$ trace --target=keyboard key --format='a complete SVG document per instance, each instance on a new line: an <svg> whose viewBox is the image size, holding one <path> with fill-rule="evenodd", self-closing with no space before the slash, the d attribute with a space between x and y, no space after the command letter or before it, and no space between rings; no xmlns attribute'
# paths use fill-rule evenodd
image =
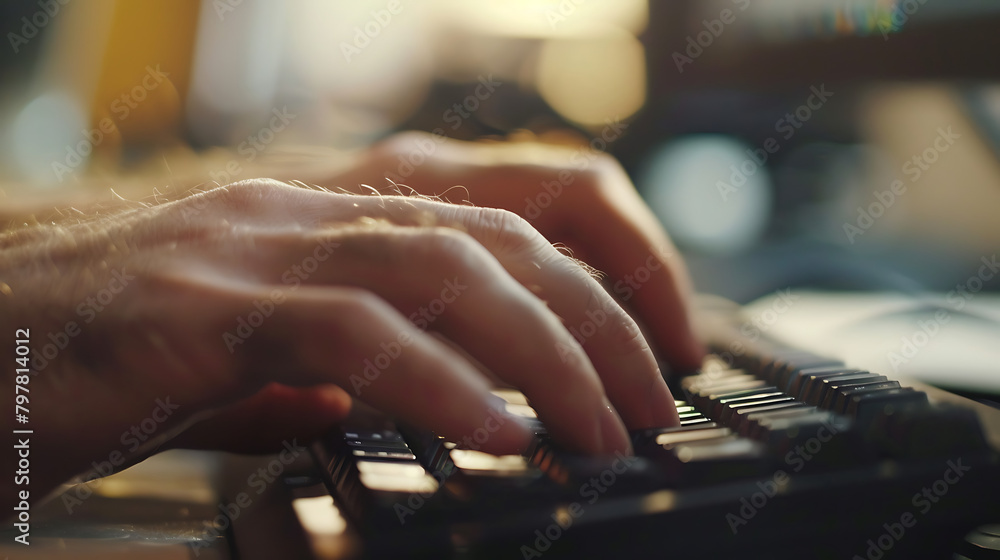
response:
<svg viewBox="0 0 1000 560"><path fill-rule="evenodd" d="M471 502L478 500L486 500L495 504L502 502L523 502L543 500L550 500L565 492L561 490L548 479L543 472L521 455L512 455L498 456L474 450L453 449L449 452L454 471L444 484L450 496L457 500Z"/></svg>
<svg viewBox="0 0 1000 560"><path fill-rule="evenodd" d="M715 423L711 422L706 425L702 425L686 427L673 427L638 430L631 432L631 439L638 455L638 449L655 442L656 438L662 434L667 434L689 432L703 430L709 428L715 428L719 426Z"/></svg>
<svg viewBox="0 0 1000 560"><path fill-rule="evenodd" d="M867 392L852 396L848 401L846 412L848 416L853 417L858 425L863 429L867 429L876 419L906 410L928 406L927 395L908 387Z"/></svg>
<svg viewBox="0 0 1000 560"><path fill-rule="evenodd" d="M801 407L791 407L773 410L753 411L749 414L745 415L738 428L738 433L743 436L753 439L759 439L756 435L759 430L762 421L768 419L791 418L805 416L817 411L816 407L804 405Z"/></svg>
<svg viewBox="0 0 1000 560"><path fill-rule="evenodd" d="M847 372L830 375L822 374L810 376L804 383L804 386L797 397L804 402L815 405L819 405L823 387L833 380L844 382L848 382L854 380L864 380L869 378L872 374L866 371L860 372Z"/></svg>
<svg viewBox="0 0 1000 560"><path fill-rule="evenodd" d="M401 439L397 441L385 440L366 440L345 438L345 443L352 448L370 450L395 451L409 451L409 447Z"/></svg>
<svg viewBox="0 0 1000 560"><path fill-rule="evenodd" d="M934 406L918 407L898 411L877 420L866 435L892 458L917 458L950 457L981 452L989 449L978 417L974 411L949 404L941 404Z"/></svg>
<svg viewBox="0 0 1000 560"><path fill-rule="evenodd" d="M847 369L843 361L819 357L814 358L784 365L780 368L776 368L770 379L775 385L786 390L790 385L791 381L800 376L803 371L833 370L838 369L842 370Z"/></svg>
<svg viewBox="0 0 1000 560"><path fill-rule="evenodd" d="M852 396L864 393L901 387L897 381L884 381L880 382L855 384L846 385L842 387L837 387L824 401L822 407L840 414L845 414L849 400Z"/></svg>
<svg viewBox="0 0 1000 560"><path fill-rule="evenodd" d="M852 430L853 423L847 418L819 411L806 416L763 420L757 436L758 440L766 443L768 451L781 463L791 466L794 471L815 472L869 463L875 460L876 456L856 430Z"/></svg>
<svg viewBox="0 0 1000 560"><path fill-rule="evenodd" d="M680 423L681 426L701 426L713 423L710 419L700 416L695 418L681 420Z"/></svg>
<svg viewBox="0 0 1000 560"><path fill-rule="evenodd" d="M707 389L703 391L693 392L690 395L692 401L700 410L717 417L719 412L715 412L714 408L716 404L720 399L729 398L734 398L775 392L774 386L762 386L762 382L755 384L754 388L746 389L731 389L713 390Z"/></svg>
<svg viewBox="0 0 1000 560"><path fill-rule="evenodd" d="M722 411L717 420L724 425L729 425L735 413L741 410L748 410L764 406L783 403L788 403L795 404L794 400L786 396L774 397L742 402L723 406Z"/></svg>
<svg viewBox="0 0 1000 560"><path fill-rule="evenodd" d="M356 448L352 450L352 454L357 457L369 459L409 460L415 460L417 457L408 451L400 451L388 450Z"/></svg>
<svg viewBox="0 0 1000 560"><path fill-rule="evenodd" d="M768 470L768 463L764 446L757 442L733 435L729 436L678 444L655 460L661 467L667 478L667 484L675 487L682 486L694 486L763 476Z"/></svg>
<svg viewBox="0 0 1000 560"><path fill-rule="evenodd" d="M740 432L746 422L751 414L757 414L775 412L786 412L800 410L805 410L814 408L794 400L790 400L766 405L740 409L733 412L727 425L734 430Z"/></svg>
<svg viewBox="0 0 1000 560"><path fill-rule="evenodd" d="M861 370L839 366L823 366L819 367L798 369L790 373L783 388L788 395L799 398L803 383L813 376L822 375L831 375L843 373L849 373L858 372Z"/></svg>
<svg viewBox="0 0 1000 560"><path fill-rule="evenodd" d="M785 396L782 392L777 392L773 386L749 391L744 391L719 395L713 395L708 398L712 403L712 407L709 414L714 417L720 417L726 405L735 405L762 399L781 397Z"/></svg>
<svg viewBox="0 0 1000 560"><path fill-rule="evenodd" d="M396 442L405 444L403 437L397 432L390 430L380 430L376 431L370 430L352 430L343 432L344 440L357 440L367 442Z"/></svg>
<svg viewBox="0 0 1000 560"><path fill-rule="evenodd" d="M732 431L715 423L708 424L651 430L646 430L633 436L634 447L636 455L647 457L654 457L660 455L662 451L671 449L678 444L693 441L716 438L731 435Z"/></svg>
<svg viewBox="0 0 1000 560"><path fill-rule="evenodd" d="M605 491L618 495L649 491L663 486L663 474L645 458L636 456L628 457L618 454L614 457L596 457L579 455L562 451L548 442L541 442L533 451L528 462L546 474L548 478L569 492L580 492L584 485L604 487Z"/></svg>
<svg viewBox="0 0 1000 560"><path fill-rule="evenodd" d="M810 404L817 406L823 406L823 402L828 399L832 399L837 389L852 386L857 386L861 385L887 381L886 376L873 374L851 374L848 375L825 378L818 383L818 388L815 394L810 396L812 400L805 399Z"/></svg>
<svg viewBox="0 0 1000 560"><path fill-rule="evenodd" d="M744 373L718 378L711 378L703 376L694 376L683 379L681 383L683 389L692 392L696 392L707 389L737 385L743 383L760 381L757 377Z"/></svg>

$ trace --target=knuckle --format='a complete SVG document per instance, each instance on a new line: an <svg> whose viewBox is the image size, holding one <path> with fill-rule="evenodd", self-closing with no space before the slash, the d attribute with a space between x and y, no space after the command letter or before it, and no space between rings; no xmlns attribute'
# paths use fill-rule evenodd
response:
<svg viewBox="0 0 1000 560"><path fill-rule="evenodd" d="M611 345L614 351L623 356L640 353L651 352L651 347L643 335L637 323L622 310L612 312L618 316L618 320L613 322L612 321L613 329L610 335L610 339Z"/></svg>
<svg viewBox="0 0 1000 560"><path fill-rule="evenodd" d="M372 322L379 320L384 317L390 306L380 297L367 289L345 286L340 288L341 296L338 305L341 316L351 321Z"/></svg>
<svg viewBox="0 0 1000 560"><path fill-rule="evenodd" d="M273 179L259 178L238 181L187 197L183 202L197 210L203 209L210 205L217 205L231 211L254 214L264 210L272 203L275 196L286 194L298 189Z"/></svg>
<svg viewBox="0 0 1000 560"><path fill-rule="evenodd" d="M441 227L425 228L410 237L407 252L427 267L450 273L477 268L475 265L483 258L484 247L471 236L463 232L451 228Z"/></svg>
<svg viewBox="0 0 1000 560"><path fill-rule="evenodd" d="M246 207L253 208L264 202L276 193L291 188L286 185L275 180L259 178L260 179L249 179L235 182L220 188L223 198L231 204L241 208Z"/></svg>
<svg viewBox="0 0 1000 560"><path fill-rule="evenodd" d="M473 215L469 222L469 230L475 237L483 240L485 244L501 250L506 250L515 252L528 249L537 249L541 246L549 246L542 236L527 220L516 214L506 210L490 208L472 208Z"/></svg>

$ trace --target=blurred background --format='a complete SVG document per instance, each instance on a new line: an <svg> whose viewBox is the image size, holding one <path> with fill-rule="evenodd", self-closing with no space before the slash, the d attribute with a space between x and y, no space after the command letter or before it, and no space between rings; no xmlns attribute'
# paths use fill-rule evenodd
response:
<svg viewBox="0 0 1000 560"><path fill-rule="evenodd" d="M1000 3L990 0L369 0L352 2L233 0L6 0L0 8L5 43L0 52L0 187L10 197L74 192L94 184L92 179L139 171L164 176L202 163L206 156L226 149L227 166L211 175L234 181L252 160L296 145L356 150L401 130L424 130L462 139L529 134L579 145L576 163L582 170L601 151L617 157L686 255L699 290L746 303L783 288L946 295L962 285L982 301L1000 285L1000 274L970 282L1000 240L1000 86Z"/></svg>

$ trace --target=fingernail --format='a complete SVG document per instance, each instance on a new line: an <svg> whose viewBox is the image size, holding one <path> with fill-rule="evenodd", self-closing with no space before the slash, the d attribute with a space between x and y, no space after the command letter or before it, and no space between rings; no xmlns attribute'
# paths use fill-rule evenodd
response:
<svg viewBox="0 0 1000 560"><path fill-rule="evenodd" d="M649 427L655 428L664 427L673 427L681 425L675 404L675 400L665 382L655 382L651 388L649 397L650 417L654 425Z"/></svg>
<svg viewBox="0 0 1000 560"><path fill-rule="evenodd" d="M610 403L605 397L603 407L599 417L600 424L601 452L608 455L618 452L628 455L632 454L632 448L630 439L623 423L619 416Z"/></svg>

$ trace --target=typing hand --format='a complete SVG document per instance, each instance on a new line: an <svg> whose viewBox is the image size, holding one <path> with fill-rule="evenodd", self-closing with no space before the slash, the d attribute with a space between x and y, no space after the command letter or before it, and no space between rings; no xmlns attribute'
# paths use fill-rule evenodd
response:
<svg viewBox="0 0 1000 560"><path fill-rule="evenodd" d="M51 486L118 452L126 466L150 450L124 438L131 428L142 425L142 440L170 436L207 411L215 413L163 445L267 450L280 438L314 435L346 414L353 396L458 442L483 427L491 434L481 448L495 453L519 452L531 435L517 420L500 411L476 362L527 394L553 436L567 447L596 455L629 449L626 429L677 424L671 397L638 326L579 264L558 251L524 220L509 212L406 197L355 196L304 189L258 179L173 202L68 226L42 226L6 235L0 242L4 270L1 318L6 332L30 327L36 351L32 384L33 424L43 486ZM648 241L649 227L629 227L624 212L633 202L626 198L623 205L599 206L608 243L580 245L619 269L630 259L609 257L611 244L618 244L623 256L636 253L629 242ZM661 299L667 309L683 309L677 279L663 268L655 283L636 291L636 301ZM684 342L671 354L694 360L697 353L683 313L667 321L648 321L666 339ZM587 240L586 226L573 233ZM144 420L155 419L151 434Z"/></svg>
<svg viewBox="0 0 1000 560"><path fill-rule="evenodd" d="M374 183L372 177L392 177L423 195L443 194L453 201L467 200L478 206L502 208L520 215L551 241L570 246L574 255L605 274L609 288L648 329L652 341L676 371L689 371L699 368L705 351L690 327L688 306L691 289L683 261L655 216L641 199L616 159L591 149L548 145L530 142L478 143L456 141L428 133L409 132L395 135L372 150L370 160L360 173L351 173L320 182L329 187L351 188L361 182ZM596 364L599 370L614 368L614 364ZM567 321L567 327L579 326Z"/></svg>

